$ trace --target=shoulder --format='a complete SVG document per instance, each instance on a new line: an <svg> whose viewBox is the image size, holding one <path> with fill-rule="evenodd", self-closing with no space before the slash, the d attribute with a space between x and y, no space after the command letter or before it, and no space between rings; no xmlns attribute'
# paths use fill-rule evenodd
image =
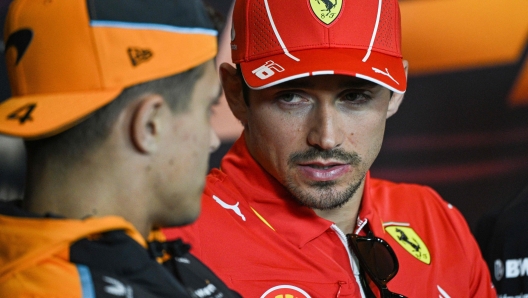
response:
<svg viewBox="0 0 528 298"><path fill-rule="evenodd" d="M466 244L470 242L474 242L473 236L465 219L457 208L443 199L439 194L430 187L416 184L402 183L397 183L376 179L371 179L370 195L371 204L376 210L385 226L392 223L402 223L410 225L417 233L428 239L427 241L435 245L439 248L449 243L458 248L462 252L467 250Z"/></svg>
<svg viewBox="0 0 528 298"><path fill-rule="evenodd" d="M13 274L5 280L0 281L0 297L82 297L82 292L83 286L81 280L82 275L76 265L52 256L42 259L38 265L30 266Z"/></svg>
<svg viewBox="0 0 528 298"><path fill-rule="evenodd" d="M449 203L444 200L435 190L428 186L408 183L399 183L378 179L370 179L370 186L367 190L374 205L390 206L390 208L384 208L382 209L405 212L412 208L413 209L436 211L441 213L446 212L451 213L451 210L455 210L454 212L458 217L458 211Z"/></svg>

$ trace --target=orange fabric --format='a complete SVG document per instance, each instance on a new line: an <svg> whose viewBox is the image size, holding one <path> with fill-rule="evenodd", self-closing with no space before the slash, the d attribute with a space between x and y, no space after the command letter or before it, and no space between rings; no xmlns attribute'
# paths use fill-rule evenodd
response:
<svg viewBox="0 0 528 298"><path fill-rule="evenodd" d="M26 138L43 138L63 131L83 120L86 116L112 101L126 87L180 73L204 63L214 57L217 51L217 42L214 30L206 31L199 28L178 28L174 26L160 26L131 23L116 25L112 22L100 24L91 22L88 16L86 2L66 0L46 1L32 1L16 0L11 4L5 26L5 41L20 33L26 33L14 43L6 42L6 64L10 80L13 97L0 104L0 133Z"/></svg>
<svg viewBox="0 0 528 298"><path fill-rule="evenodd" d="M123 229L130 236L142 245L146 246L145 241L132 225L121 218L112 216L100 218L91 218L83 220L36 218L22 218L6 216L0 216L0 226L2 226L2 233L0 233L0 297L80 297L80 282L76 266L69 262L69 248L72 243L82 238L112 230Z"/></svg>

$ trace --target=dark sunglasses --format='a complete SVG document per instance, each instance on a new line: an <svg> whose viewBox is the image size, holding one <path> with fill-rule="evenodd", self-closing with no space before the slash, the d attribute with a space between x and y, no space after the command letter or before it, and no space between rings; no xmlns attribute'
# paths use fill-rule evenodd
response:
<svg viewBox="0 0 528 298"><path fill-rule="evenodd" d="M375 237L371 231L367 236L361 236L350 234L346 234L349 248L354 252L360 263L360 274L362 286L368 298L376 298L372 292L365 277L366 272L371 280L375 283L378 288L382 298L406 298L406 296L389 291L387 284L398 272L399 266L397 258L394 252L387 242L380 238Z"/></svg>

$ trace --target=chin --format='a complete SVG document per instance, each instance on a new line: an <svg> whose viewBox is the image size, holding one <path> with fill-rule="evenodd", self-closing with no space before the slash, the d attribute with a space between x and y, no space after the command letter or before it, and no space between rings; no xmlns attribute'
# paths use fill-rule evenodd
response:
<svg viewBox="0 0 528 298"><path fill-rule="evenodd" d="M172 212L161 218L156 222L155 226L164 227L176 227L188 225L194 223L198 217L200 213L200 208L196 208L196 211L192 212L186 212L182 214L177 212ZM186 210L189 211L191 210Z"/></svg>

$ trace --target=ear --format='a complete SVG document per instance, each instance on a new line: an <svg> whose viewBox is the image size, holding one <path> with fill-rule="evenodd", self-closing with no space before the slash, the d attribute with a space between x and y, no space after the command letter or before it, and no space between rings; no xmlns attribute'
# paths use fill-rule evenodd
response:
<svg viewBox="0 0 528 298"><path fill-rule="evenodd" d="M404 93L398 93L394 92L390 100L386 118L390 117L396 113L402 101L403 101ZM405 72L406 77L408 77L408 62L407 60L403 60L403 64Z"/></svg>
<svg viewBox="0 0 528 298"><path fill-rule="evenodd" d="M163 108L165 104L162 96L157 94L149 94L140 98L138 103L137 103L131 120L130 135L132 142L136 149L143 153L151 153L158 150L159 142L159 138L161 133L162 125Z"/></svg>
<svg viewBox="0 0 528 298"><path fill-rule="evenodd" d="M247 123L247 106L243 98L242 85L241 79L236 70L233 66L228 63L222 63L219 68L221 80L226 99L230 108L234 115L242 124L244 127Z"/></svg>

